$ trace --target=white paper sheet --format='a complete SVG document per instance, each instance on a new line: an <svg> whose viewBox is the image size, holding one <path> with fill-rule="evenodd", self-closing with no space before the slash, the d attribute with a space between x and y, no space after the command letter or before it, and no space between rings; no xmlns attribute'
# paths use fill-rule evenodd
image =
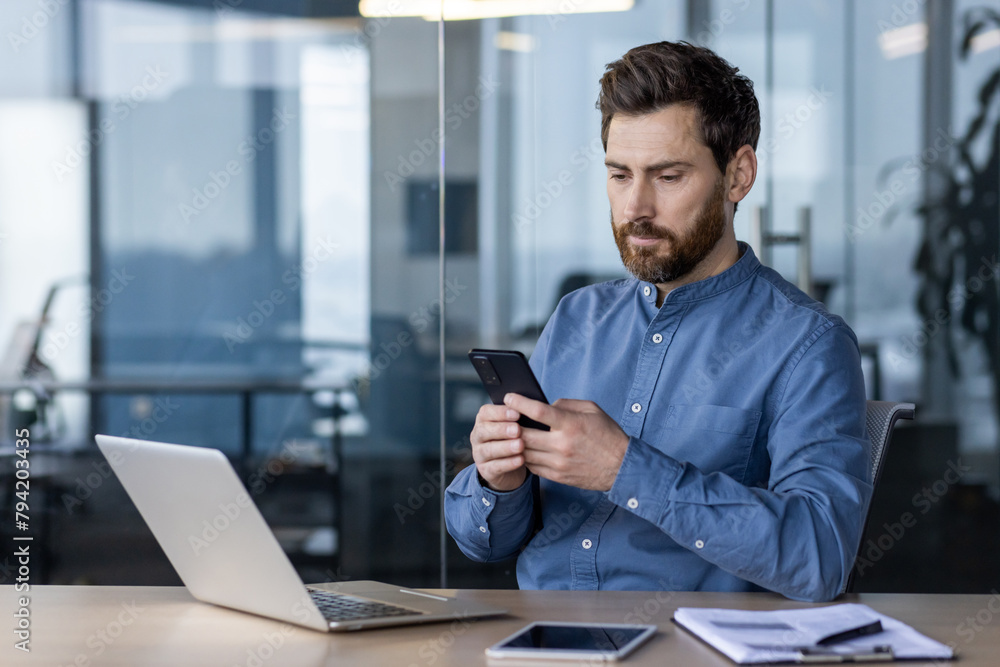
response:
<svg viewBox="0 0 1000 667"><path fill-rule="evenodd" d="M889 647L896 659L934 658L947 659L954 657L948 646L924 636L909 626L860 604L841 604L831 606L792 610L760 611L708 608L678 608L673 617L677 623L740 664L756 664L778 662L818 661L815 653L828 651L845 656L872 655L877 647ZM881 621L883 632L821 647L816 647L816 642L835 633L868 624L876 620ZM835 662L841 659L838 655L829 655L829 661Z"/></svg>

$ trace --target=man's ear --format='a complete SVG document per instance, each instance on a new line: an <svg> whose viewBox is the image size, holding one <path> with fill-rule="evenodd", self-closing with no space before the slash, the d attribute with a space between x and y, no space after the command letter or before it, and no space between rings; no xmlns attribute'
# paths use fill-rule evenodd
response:
<svg viewBox="0 0 1000 667"><path fill-rule="evenodd" d="M757 170L757 157L751 145L743 145L736 153L730 161L727 167L727 175L729 182L727 192L728 201L738 203L748 194L755 181Z"/></svg>

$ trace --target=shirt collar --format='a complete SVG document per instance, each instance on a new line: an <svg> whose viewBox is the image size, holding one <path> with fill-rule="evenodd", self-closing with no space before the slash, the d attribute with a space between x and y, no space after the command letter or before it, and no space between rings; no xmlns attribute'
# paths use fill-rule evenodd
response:
<svg viewBox="0 0 1000 667"><path fill-rule="evenodd" d="M707 298L723 292L746 280L758 271L761 265L750 246L742 241L737 241L741 256L734 265L717 275L676 288L667 297L664 303L680 301L691 301ZM644 281L638 281L637 288L646 300L655 305L657 294L657 288L655 284Z"/></svg>

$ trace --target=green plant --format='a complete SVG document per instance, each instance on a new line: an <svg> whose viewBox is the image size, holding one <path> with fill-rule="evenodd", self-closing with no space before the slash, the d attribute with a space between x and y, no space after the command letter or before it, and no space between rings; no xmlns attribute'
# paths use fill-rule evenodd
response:
<svg viewBox="0 0 1000 667"><path fill-rule="evenodd" d="M1000 418L1000 278L997 274L997 254L1000 249L1000 67L987 76L978 93L978 110L946 159L935 165L933 177L944 179L940 194L926 199L916 210L923 219L924 234L913 266L921 279L915 306L925 322L939 321L943 312L948 318L940 333L952 372L957 377L960 371L951 321L957 321L962 329L984 346L993 383L996 414ZM963 13L964 31L958 54L964 62L970 55L975 36L1000 28L1000 12L986 8L975 8ZM975 159L976 148L985 158Z"/></svg>

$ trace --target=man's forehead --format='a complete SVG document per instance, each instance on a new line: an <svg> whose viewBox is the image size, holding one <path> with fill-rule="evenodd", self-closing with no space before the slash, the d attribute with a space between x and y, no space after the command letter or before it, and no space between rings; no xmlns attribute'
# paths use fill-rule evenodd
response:
<svg viewBox="0 0 1000 667"><path fill-rule="evenodd" d="M663 152L672 154L661 156L675 159L692 158L698 154L711 153L702 137L699 113L694 106L677 104L646 114L615 114L609 125L607 148L608 159L614 161L637 152L648 153Z"/></svg>

